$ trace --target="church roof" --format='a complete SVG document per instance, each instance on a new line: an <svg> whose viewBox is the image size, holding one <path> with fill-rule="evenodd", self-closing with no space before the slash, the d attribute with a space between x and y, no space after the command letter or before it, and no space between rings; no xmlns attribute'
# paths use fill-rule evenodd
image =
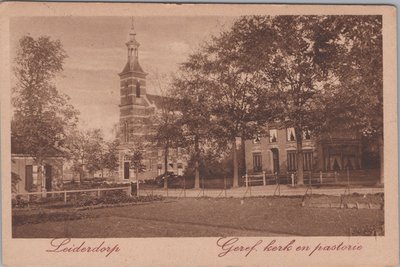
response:
<svg viewBox="0 0 400 267"><path fill-rule="evenodd" d="M158 108L161 108L163 103L164 100L165 102L165 97L158 95L148 94L147 92L146 96L150 103L151 104L155 105L157 109Z"/></svg>
<svg viewBox="0 0 400 267"><path fill-rule="evenodd" d="M134 60L132 61L128 61L125 66L121 74L131 72L135 72L144 73L144 72L138 61Z"/></svg>

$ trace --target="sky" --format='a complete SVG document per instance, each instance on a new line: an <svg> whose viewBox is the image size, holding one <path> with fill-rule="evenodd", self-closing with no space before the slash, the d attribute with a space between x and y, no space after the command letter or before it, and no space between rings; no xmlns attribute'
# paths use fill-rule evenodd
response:
<svg viewBox="0 0 400 267"><path fill-rule="evenodd" d="M127 51L125 46L131 26L132 17L16 17L11 20L10 26L11 40L11 58L14 58L19 45L18 40L26 34L36 38L43 35L60 40L68 56L64 65L64 71L57 77L56 82L57 89L71 98L71 102L80 112L80 127L87 129L94 128L101 128L104 132L106 138L111 140L113 127L119 120L119 74L127 62ZM189 54L197 49L212 36L229 27L233 21L234 17L134 17L134 24L137 40L140 44L139 53L139 61L144 71L148 73L146 91L157 95L158 91L154 81L159 77L167 76L177 71L180 63L184 62Z"/></svg>

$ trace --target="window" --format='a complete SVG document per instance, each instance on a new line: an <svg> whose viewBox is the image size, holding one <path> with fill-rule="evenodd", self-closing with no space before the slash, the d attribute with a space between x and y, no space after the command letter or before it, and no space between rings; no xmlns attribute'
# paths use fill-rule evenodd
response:
<svg viewBox="0 0 400 267"><path fill-rule="evenodd" d="M273 129L269 130L269 137L270 143L273 143L277 141L277 131L276 129Z"/></svg>
<svg viewBox="0 0 400 267"><path fill-rule="evenodd" d="M130 93L129 86L129 81L126 81L126 83L125 81L123 85L125 93L125 97L128 98Z"/></svg>
<svg viewBox="0 0 400 267"><path fill-rule="evenodd" d="M297 169L297 152L295 151L288 151L287 154L287 170L290 171L296 171ZM312 170L313 164L313 152L311 151L303 151L303 170L308 171Z"/></svg>
<svg viewBox="0 0 400 267"><path fill-rule="evenodd" d="M261 153L253 153L253 170L254 172L258 172L262 171L262 157Z"/></svg>
<svg viewBox="0 0 400 267"><path fill-rule="evenodd" d="M313 155L312 151L303 151L303 164L304 170L308 171L312 170L313 160Z"/></svg>
<svg viewBox="0 0 400 267"><path fill-rule="evenodd" d="M287 141L294 141L296 140L295 136L295 132L294 128L287 128Z"/></svg>
<svg viewBox="0 0 400 267"><path fill-rule="evenodd" d="M161 175L162 171L162 164L158 164L157 167L157 171L158 175Z"/></svg>
<svg viewBox="0 0 400 267"><path fill-rule="evenodd" d="M311 138L311 134L309 130L307 130L303 132L303 139L306 140L310 140Z"/></svg>
<svg viewBox="0 0 400 267"><path fill-rule="evenodd" d="M253 143L256 144L260 143L261 139L260 135L261 134L257 133L255 139L254 137Z"/></svg>
<svg viewBox="0 0 400 267"><path fill-rule="evenodd" d="M182 163L178 163L177 166L177 174L181 176L183 175L183 164Z"/></svg>
<svg viewBox="0 0 400 267"><path fill-rule="evenodd" d="M141 93L140 90L140 83L138 80L136 83L136 97L139 98Z"/></svg>
<svg viewBox="0 0 400 267"><path fill-rule="evenodd" d="M296 151L288 151L287 154L287 170L290 171L296 171L297 164Z"/></svg>
<svg viewBox="0 0 400 267"><path fill-rule="evenodd" d="M128 123L126 120L124 123L124 128L123 132L124 136L124 142L128 142L129 140L128 124Z"/></svg>
<svg viewBox="0 0 400 267"><path fill-rule="evenodd" d="M29 192L31 191L33 184L33 166L31 165L26 165L25 168L25 190Z"/></svg>
<svg viewBox="0 0 400 267"><path fill-rule="evenodd" d="M124 162L124 179L127 180L130 178L129 173L130 167L129 169L130 165L129 162Z"/></svg>

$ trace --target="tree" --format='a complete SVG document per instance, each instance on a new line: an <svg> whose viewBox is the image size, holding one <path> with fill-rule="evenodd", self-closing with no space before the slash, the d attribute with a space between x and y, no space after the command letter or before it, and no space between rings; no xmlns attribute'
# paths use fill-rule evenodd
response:
<svg viewBox="0 0 400 267"><path fill-rule="evenodd" d="M151 124L151 132L146 136L146 140L150 142L154 147L163 149L164 155L164 164L165 168L164 172L166 177L167 177L169 153L170 149L172 149L180 147L184 141L182 130L179 123L179 118L181 114L179 112L176 101L171 94L170 88L167 86L162 86L161 80L157 78L159 90L161 94L159 108L155 110L155 114L150 118ZM167 178L165 180L164 181L164 188L167 188L168 184ZM165 82L165 79L162 79Z"/></svg>
<svg viewBox="0 0 400 267"><path fill-rule="evenodd" d="M102 131L99 129L88 130L85 134L86 136L87 143L83 145L83 146L86 151L86 166L88 171L92 174L96 171L103 170L104 168L103 163L103 159L105 151L105 143Z"/></svg>
<svg viewBox="0 0 400 267"><path fill-rule="evenodd" d="M254 137L258 132L262 131L262 121L269 120L273 113L264 112L263 117L258 116L259 105L261 96L267 103L268 94L264 91L260 92L254 84L254 72L249 68L243 68L243 56L240 52L241 42L234 25L231 30L226 31L215 37L204 48L197 57L197 63L194 67L207 78L207 93L211 99L211 119L213 122L212 136L218 141L219 145L225 147L229 146L232 150L233 168L233 187L238 187L238 172L239 170L237 144L237 138L240 138L242 145L242 154L244 151L244 140ZM263 108L270 110L268 105Z"/></svg>
<svg viewBox="0 0 400 267"><path fill-rule="evenodd" d="M73 167L75 171L79 173L80 183L84 176L84 167L85 165L90 174L91 173L104 168L103 163L104 147L104 143L102 131L99 129L84 130L82 131L75 129L70 132L67 141L69 150L74 164Z"/></svg>
<svg viewBox="0 0 400 267"><path fill-rule="evenodd" d="M19 48L14 63L13 69L17 82L13 90L12 102L14 107L14 112L11 125L11 129L12 149L32 156L38 166L38 180L42 182L42 171L43 159L48 156L65 153L65 143L67 130L75 126L77 122L77 117L78 113L69 102L69 97L58 92L53 82L55 76L63 70L63 64L64 60L67 56L59 40L52 41L49 37L43 36L36 39L29 36L25 36L20 39Z"/></svg>
<svg viewBox="0 0 400 267"><path fill-rule="evenodd" d="M131 149L129 154L130 164L131 168L135 171L135 175L138 182L138 174L144 171L145 170L145 166L143 163L143 159L144 159L142 150L138 148L134 148L136 149Z"/></svg>
<svg viewBox="0 0 400 267"><path fill-rule="evenodd" d="M240 18L232 28L238 39L238 52L241 56L241 62L244 68L254 73L253 80L257 87L264 89L276 103L276 120L282 128L294 128L297 145L297 175L299 184L303 184L303 163L302 148L303 134L308 131L315 135L330 131L337 126L357 131L380 134L382 127L382 53L381 18L377 16L252 16ZM263 101L263 96L258 99ZM259 107L265 106L259 103Z"/></svg>
<svg viewBox="0 0 400 267"><path fill-rule="evenodd" d="M198 60L201 60L201 55L197 54L192 54L186 62L181 65L179 76L173 81L172 94L176 102L177 108L181 114L177 122L177 127L181 127L186 141L186 146L193 146L194 175L195 179L194 188L200 188L200 174L199 165L202 157L201 152L201 147L205 145L208 139L210 139L210 133L212 128L210 98L210 95L208 91L208 83L207 79L196 67Z"/></svg>
<svg viewBox="0 0 400 267"><path fill-rule="evenodd" d="M129 149L128 155L130 162L130 168L131 168L135 171L136 183L138 195L139 195L139 173L143 172L145 170L145 166L143 163L143 158L144 160L143 153L143 148L140 146L136 146L132 145Z"/></svg>
<svg viewBox="0 0 400 267"><path fill-rule="evenodd" d="M250 17L243 17L237 21L234 27L241 43L239 52L242 56L242 62L246 69L251 70L254 74L254 81L257 87L271 93L275 103L276 116L272 117L278 124L280 128L294 128L295 138L297 145L297 178L298 184L304 184L302 143L305 133L311 133L315 135L323 131L328 131L332 125L326 123L325 111L330 94L338 85L339 80L338 72L341 62L336 59L346 52L346 47L340 44L340 33L334 16L278 16L274 17L262 16L254 16ZM264 102L263 98L258 98ZM270 114L270 110L266 112Z"/></svg>
<svg viewBox="0 0 400 267"><path fill-rule="evenodd" d="M384 184L383 161L383 59L382 36L382 16L338 16L336 20L337 29L342 37L341 42L346 49L346 53L344 53L337 59L341 64L341 68L337 68L337 75L340 79L340 84L333 93L327 105L327 109L330 113L328 117L329 123L342 125L347 128L351 129L355 129L360 132L366 137L377 140L380 148L380 166L381 172L380 179L380 183Z"/></svg>
<svg viewBox="0 0 400 267"><path fill-rule="evenodd" d="M106 142L105 146L105 150L103 154L102 163L103 168L106 168L113 172L117 171L118 170L119 162L118 152L119 144L119 139L114 139L116 140Z"/></svg>

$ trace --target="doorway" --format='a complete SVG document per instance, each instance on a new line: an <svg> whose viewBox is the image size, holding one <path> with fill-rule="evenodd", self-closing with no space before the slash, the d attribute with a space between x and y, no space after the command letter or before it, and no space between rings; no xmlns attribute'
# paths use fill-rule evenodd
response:
<svg viewBox="0 0 400 267"><path fill-rule="evenodd" d="M52 191L52 166L50 165L45 165L45 187L47 192Z"/></svg>
<svg viewBox="0 0 400 267"><path fill-rule="evenodd" d="M271 151L272 151L273 167L273 173L279 173L279 150L276 148L272 148Z"/></svg>

